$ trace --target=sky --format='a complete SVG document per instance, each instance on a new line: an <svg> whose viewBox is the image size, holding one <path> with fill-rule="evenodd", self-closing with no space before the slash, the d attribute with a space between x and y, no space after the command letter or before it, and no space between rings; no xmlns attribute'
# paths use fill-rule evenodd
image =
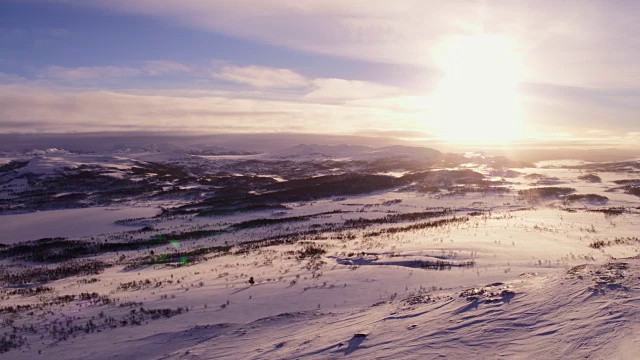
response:
<svg viewBox="0 0 640 360"><path fill-rule="evenodd" d="M331 0L319 1L297 0L188 0L1 0L0 5L0 133L139 131L143 130L206 133L272 133L285 132L385 136L416 140L567 143L588 146L637 147L640 142L640 66L640 22L636 22L640 1L519 1Z"/></svg>

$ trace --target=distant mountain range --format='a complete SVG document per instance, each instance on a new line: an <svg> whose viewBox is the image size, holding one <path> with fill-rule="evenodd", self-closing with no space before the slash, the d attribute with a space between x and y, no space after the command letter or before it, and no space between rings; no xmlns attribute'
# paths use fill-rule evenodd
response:
<svg viewBox="0 0 640 360"><path fill-rule="evenodd" d="M424 147L392 146L377 148L364 146L344 145L330 145L302 144L291 148L269 154L269 157L277 159L296 159L300 160L323 159L339 160L360 161L371 161L383 159L424 160L434 160L444 155L436 150Z"/></svg>

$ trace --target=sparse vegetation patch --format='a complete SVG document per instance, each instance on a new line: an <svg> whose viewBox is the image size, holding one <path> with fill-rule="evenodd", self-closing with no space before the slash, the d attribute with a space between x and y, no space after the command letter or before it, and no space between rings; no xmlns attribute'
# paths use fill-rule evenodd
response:
<svg viewBox="0 0 640 360"><path fill-rule="evenodd" d="M556 199L570 194L576 191L574 188L562 187L538 187L540 188L535 188L523 190L518 191L518 195L528 201L538 201L546 199Z"/></svg>
<svg viewBox="0 0 640 360"><path fill-rule="evenodd" d="M586 203L594 205L604 205L608 203L609 199L605 196L594 194L571 194L563 197L563 203L566 205L578 202Z"/></svg>

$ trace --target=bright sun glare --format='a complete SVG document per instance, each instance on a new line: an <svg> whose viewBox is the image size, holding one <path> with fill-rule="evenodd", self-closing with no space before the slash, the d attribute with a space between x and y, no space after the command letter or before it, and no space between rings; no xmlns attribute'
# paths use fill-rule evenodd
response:
<svg viewBox="0 0 640 360"><path fill-rule="evenodd" d="M442 65L445 75L438 87L435 96L434 118L443 137L452 141L491 142L508 142L518 139L521 135L521 113L520 102L517 90L519 59L512 43L507 38L487 35L474 35L457 38L449 43L442 53Z"/></svg>

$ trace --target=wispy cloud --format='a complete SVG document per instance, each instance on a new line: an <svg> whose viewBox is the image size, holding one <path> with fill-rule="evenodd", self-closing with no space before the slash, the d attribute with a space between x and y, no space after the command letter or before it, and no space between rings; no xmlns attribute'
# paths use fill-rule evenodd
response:
<svg viewBox="0 0 640 360"><path fill-rule="evenodd" d="M168 74L186 72L190 72L192 69L188 66L178 62L167 60L152 60L150 61L146 61L141 68L144 74L151 76L159 76Z"/></svg>
<svg viewBox="0 0 640 360"><path fill-rule="evenodd" d="M93 79L112 78L118 78L139 76L143 74L142 70L138 68L127 67L107 66L75 67L50 66L42 72L43 76L62 80L73 81Z"/></svg>
<svg viewBox="0 0 640 360"><path fill-rule="evenodd" d="M264 67L262 66L237 66L230 65L222 67L219 71L215 71L211 74L213 78L220 79L231 82L248 85L257 88L272 88L276 89L291 88L299 88L308 86L310 82L307 78L289 69Z"/></svg>
<svg viewBox="0 0 640 360"><path fill-rule="evenodd" d="M42 77L68 81L77 81L103 79L124 78L143 76L160 76L175 73L191 71L189 67L178 62L162 60L156 60L152 61L148 61L136 67L126 66L99 66L75 67L49 66L41 72Z"/></svg>
<svg viewBox="0 0 640 360"><path fill-rule="evenodd" d="M357 100L379 99L397 96L404 93L400 88L367 81L353 80L334 78L308 78L290 69L259 66L239 66L227 65L212 73L213 78L244 85L261 90L297 89L299 94L304 95L301 99L305 101L316 102L338 102L359 99Z"/></svg>
<svg viewBox="0 0 640 360"><path fill-rule="evenodd" d="M175 93L168 95L139 91L135 93L110 91L64 91L26 86L0 85L0 132L9 132L22 128L21 124L30 124L40 131L70 131L140 129L174 130L178 129L208 132L220 131L235 132L289 131L313 133L349 133L367 129L402 129L414 123L416 119L381 109L306 102L293 98L289 100L273 100L257 98L240 98L233 92L211 96L194 97L190 94L182 95Z"/></svg>
<svg viewBox="0 0 640 360"><path fill-rule="evenodd" d="M312 100L352 100L356 99L361 100L386 98L402 94L401 89L394 87L366 81L349 80L332 78L318 78L313 80L314 90L305 95L305 99Z"/></svg>
<svg viewBox="0 0 640 360"><path fill-rule="evenodd" d="M28 81L27 79L23 77L18 75L0 72L0 84L1 84L24 83Z"/></svg>
<svg viewBox="0 0 640 360"><path fill-rule="evenodd" d="M4 40L17 39L27 36L36 36L42 38L59 38L67 36L71 33L68 30L61 28L3 28L0 27L0 40Z"/></svg>

